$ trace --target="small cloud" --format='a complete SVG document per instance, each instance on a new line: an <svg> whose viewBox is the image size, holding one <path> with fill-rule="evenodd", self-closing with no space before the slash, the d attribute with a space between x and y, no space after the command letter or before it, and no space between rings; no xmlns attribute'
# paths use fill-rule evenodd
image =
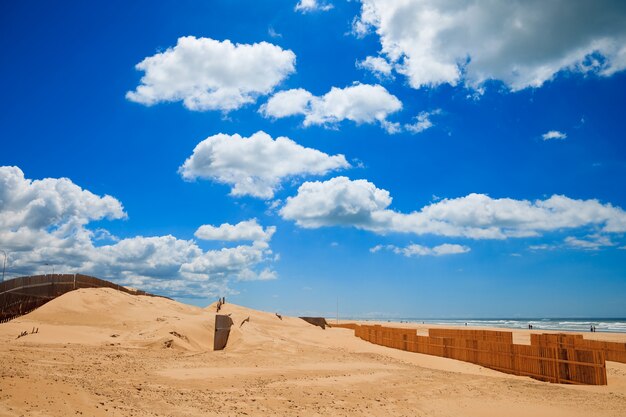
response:
<svg viewBox="0 0 626 417"><path fill-rule="evenodd" d="M339 245L339 243L337 242L333 242L329 245L332 247L338 247Z"/></svg>
<svg viewBox="0 0 626 417"><path fill-rule="evenodd" d="M301 289L304 291L312 291L313 289L312 287L306 286Z"/></svg>
<svg viewBox="0 0 626 417"><path fill-rule="evenodd" d="M510 256L517 257L521 257L523 256L519 253L511 253Z"/></svg>
<svg viewBox="0 0 626 417"><path fill-rule="evenodd" d="M282 38L282 34L279 33L274 30L273 26L269 26L268 31L269 36L273 38Z"/></svg>
<svg viewBox="0 0 626 417"><path fill-rule="evenodd" d="M626 245L624 246L618 247L619 250L626 250Z"/></svg>
<svg viewBox="0 0 626 417"><path fill-rule="evenodd" d="M405 124L404 126L405 130L411 133L416 134L420 133L434 126L433 122L430 120L431 116L440 114L442 109L437 109L430 112L420 112L415 118L415 123L411 124Z"/></svg>
<svg viewBox="0 0 626 417"><path fill-rule="evenodd" d="M533 251L536 251L553 250L557 247L553 245L543 244L539 244L537 245L532 245L527 248Z"/></svg>
<svg viewBox="0 0 626 417"><path fill-rule="evenodd" d="M551 140L563 140L567 138L567 134L564 133L559 131L552 130L545 133L542 136L542 137L544 141Z"/></svg>
<svg viewBox="0 0 626 417"><path fill-rule="evenodd" d="M369 250L371 253L375 253L385 248L384 247L384 246L379 244L369 249Z"/></svg>
<svg viewBox="0 0 626 417"><path fill-rule="evenodd" d="M381 125L385 131L389 134L396 134L401 132L402 130L401 126L399 122L392 122L385 120L381 120Z"/></svg>
<svg viewBox="0 0 626 417"><path fill-rule="evenodd" d="M386 59L379 57L368 56L365 60L356 62L356 68L363 69L369 71L377 78L382 81L394 78L392 74L393 67Z"/></svg>
<svg viewBox="0 0 626 417"><path fill-rule="evenodd" d="M598 250L602 248L602 247L613 246L615 245L608 236L606 236L599 234L593 234L585 237L585 239L581 239L570 236L565 238L564 243L569 246L580 249L587 250Z"/></svg>
<svg viewBox="0 0 626 417"><path fill-rule="evenodd" d="M381 250L385 249L404 256L406 257L423 256L437 256L466 253L471 250L469 247L456 244L444 244L433 247L428 247L415 244L411 244L405 247L398 247L394 245L378 245L370 249L370 253L375 253Z"/></svg>
<svg viewBox="0 0 626 417"><path fill-rule="evenodd" d="M332 4L321 1L315 0L300 0L295 7L295 11L298 11L302 13L306 13L316 11L326 11L330 10L334 7Z"/></svg>
<svg viewBox="0 0 626 417"><path fill-rule="evenodd" d="M351 161L352 165L357 168L362 168L360 169L366 168L366 166L364 162L357 158L353 158Z"/></svg>

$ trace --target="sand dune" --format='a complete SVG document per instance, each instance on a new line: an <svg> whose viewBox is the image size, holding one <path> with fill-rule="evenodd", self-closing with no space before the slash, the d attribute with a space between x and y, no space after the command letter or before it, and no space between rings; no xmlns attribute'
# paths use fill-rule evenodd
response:
<svg viewBox="0 0 626 417"><path fill-rule="evenodd" d="M626 416L626 365L608 362L609 386L589 387L555 385L503 374L468 363L396 350L374 345L355 338L352 331L344 329L321 329L296 318L258 311L227 303L219 314L229 314L234 323L226 350L213 352L215 304L203 309L160 298L133 296L108 289L89 289L71 292L52 301L30 314L0 326L0 416L203 416L207 415L314 416ZM16 338L20 332L39 327L38 333ZM522 330L517 337L528 336ZM612 335L618 339L625 335Z"/></svg>

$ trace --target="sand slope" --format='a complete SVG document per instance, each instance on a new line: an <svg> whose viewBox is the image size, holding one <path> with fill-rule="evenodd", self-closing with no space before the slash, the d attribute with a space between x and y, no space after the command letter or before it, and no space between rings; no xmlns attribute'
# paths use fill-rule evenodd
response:
<svg viewBox="0 0 626 417"><path fill-rule="evenodd" d="M346 329L320 329L297 318L282 317L227 303L219 314L229 314L234 323L227 349L219 352L212 352L215 305L202 309L159 298L133 296L108 289L87 289L68 293L26 316L0 326L0 416L235 416L542 416L626 416L626 365L608 363L609 387L580 387L555 385L503 374L471 364L376 346L356 338ZM19 332L39 326L39 333L16 339Z"/></svg>
<svg viewBox="0 0 626 417"><path fill-rule="evenodd" d="M113 344L128 347L154 347L158 348L168 345L173 348L188 350L204 350L213 348L214 315L200 308L186 305L164 298L131 295L107 288L83 289L70 292L49 302L31 313L6 324L6 329L0 328L0 338L13 328L28 329L39 327L39 333L25 337L23 342L52 344L59 343L77 343L89 345Z"/></svg>

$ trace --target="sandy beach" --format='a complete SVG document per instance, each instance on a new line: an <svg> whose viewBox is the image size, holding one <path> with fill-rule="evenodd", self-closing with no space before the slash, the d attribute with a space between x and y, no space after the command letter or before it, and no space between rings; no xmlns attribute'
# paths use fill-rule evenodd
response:
<svg viewBox="0 0 626 417"><path fill-rule="evenodd" d="M0 416L233 416L238 415L273 416L624 416L626 412L626 364L607 362L608 386L557 385L505 374L468 363L377 346L356 338L351 330L335 328L321 329L298 319L253 310L227 303L219 314L230 314L234 323L226 350L212 352L215 309L213 305L204 309L161 298L129 295L109 289L85 289L67 293L29 314L0 326ZM593 333L584 337L626 342L626 334ZM529 343L530 331L514 330L515 343ZM416 327L420 333L433 326L393 323L394 326ZM27 336L16 338L23 331L30 332Z"/></svg>

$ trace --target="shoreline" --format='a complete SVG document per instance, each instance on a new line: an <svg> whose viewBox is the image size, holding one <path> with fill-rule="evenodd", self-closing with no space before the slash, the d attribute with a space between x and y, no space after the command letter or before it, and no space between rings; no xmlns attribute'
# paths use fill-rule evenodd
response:
<svg viewBox="0 0 626 417"><path fill-rule="evenodd" d="M418 335L427 337L429 328L446 328L474 330L510 331L513 335L513 339L514 343L519 344L530 345L530 334L554 333L577 334L583 335L584 339L615 342L626 343L626 333L619 332L597 331L599 332L564 330L533 329L507 328L509 327L458 325L452 324L443 324L406 322L381 320L348 320L340 319L338 324L355 323L361 325L377 325L401 328L416 329ZM337 323L337 320L332 318L326 318L327 323L331 326Z"/></svg>

